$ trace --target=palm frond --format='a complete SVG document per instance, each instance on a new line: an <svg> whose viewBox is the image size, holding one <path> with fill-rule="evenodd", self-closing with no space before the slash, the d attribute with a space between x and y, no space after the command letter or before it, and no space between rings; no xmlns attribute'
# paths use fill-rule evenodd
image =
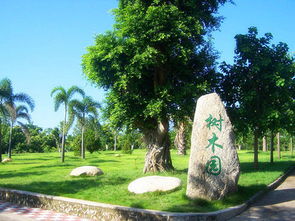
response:
<svg viewBox="0 0 295 221"><path fill-rule="evenodd" d="M28 108L26 107L28 106L23 105L19 105L17 106L16 106L15 110L17 114L19 113L23 113L23 112L28 114L29 112Z"/></svg>
<svg viewBox="0 0 295 221"><path fill-rule="evenodd" d="M25 135L27 144L31 143L30 142L30 135L29 128L27 127L28 126L19 121L16 122L20 125L22 131L24 134Z"/></svg>
<svg viewBox="0 0 295 221"><path fill-rule="evenodd" d="M59 86L54 88L53 88L51 92L51 96L53 96L53 93L54 95L57 91L58 92L62 94L66 94L66 90L61 86Z"/></svg>
<svg viewBox="0 0 295 221"><path fill-rule="evenodd" d="M67 96L69 101L73 96L76 92L77 93L81 95L83 98L85 95L85 94L84 90L83 90L77 86L73 86L69 88L67 92Z"/></svg>
<svg viewBox="0 0 295 221"><path fill-rule="evenodd" d="M15 121L17 117L16 108L14 104L9 103L5 103L4 106L8 114L7 116L9 117L12 122L13 122Z"/></svg>
<svg viewBox="0 0 295 221"><path fill-rule="evenodd" d="M60 93L58 95L57 93L55 97L54 98L54 109L56 112L59 108L61 104L66 104L67 102L66 98L66 94Z"/></svg>
<svg viewBox="0 0 295 221"><path fill-rule="evenodd" d="M34 100L28 95L24 93L19 93L15 94L12 98L12 100L15 102L21 102L26 104L30 107L31 111L33 111L35 106Z"/></svg>
<svg viewBox="0 0 295 221"><path fill-rule="evenodd" d="M13 95L13 90L11 81L7 78L5 78L1 80L0 83L0 98L6 98L10 96L12 93Z"/></svg>

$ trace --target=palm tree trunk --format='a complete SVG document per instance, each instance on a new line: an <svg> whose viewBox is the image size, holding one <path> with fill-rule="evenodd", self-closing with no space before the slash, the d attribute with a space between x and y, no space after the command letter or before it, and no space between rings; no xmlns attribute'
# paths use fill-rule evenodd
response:
<svg viewBox="0 0 295 221"><path fill-rule="evenodd" d="M254 169L258 169L258 135L256 131L254 131Z"/></svg>
<svg viewBox="0 0 295 221"><path fill-rule="evenodd" d="M274 136L273 132L271 132L270 139L270 163L273 163L274 162L273 159L274 143Z"/></svg>
<svg viewBox="0 0 295 221"><path fill-rule="evenodd" d="M67 110L66 104L65 106L64 121L63 128L62 143L61 157L61 161L62 163L64 162L65 154L65 140L66 126Z"/></svg>
<svg viewBox="0 0 295 221"><path fill-rule="evenodd" d="M281 159L280 145L280 132L278 132L277 135L277 147L278 155L278 159Z"/></svg>
<svg viewBox="0 0 295 221"><path fill-rule="evenodd" d="M13 128L13 124L11 121L10 130L9 139L8 154L8 158L11 158L12 156L12 136Z"/></svg>
<svg viewBox="0 0 295 221"><path fill-rule="evenodd" d="M81 155L82 159L85 159L85 154L84 139L84 126L82 126L81 131Z"/></svg>

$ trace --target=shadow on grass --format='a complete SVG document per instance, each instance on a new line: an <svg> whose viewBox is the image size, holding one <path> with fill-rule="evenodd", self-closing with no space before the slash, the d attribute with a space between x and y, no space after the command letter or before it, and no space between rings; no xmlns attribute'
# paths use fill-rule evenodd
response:
<svg viewBox="0 0 295 221"><path fill-rule="evenodd" d="M47 172L43 171L41 172L14 172L4 173L0 173L0 178L10 178L21 177L34 176L43 175ZM1 184L0 184L1 186L3 185Z"/></svg>
<svg viewBox="0 0 295 221"><path fill-rule="evenodd" d="M56 159L59 159L60 157L53 156L51 157L41 157L37 156L39 157L36 156L35 158L26 158L28 157L24 158L12 158L13 162L17 162L24 161L22 162L33 161L44 161Z"/></svg>
<svg viewBox="0 0 295 221"><path fill-rule="evenodd" d="M241 162L240 164L242 174L243 173L263 172L272 172L276 171L279 172L283 172L287 170L292 166L294 165L294 162L290 161L281 161L283 162L278 161L271 164L272 163L266 162L259 162L258 167L260 168L257 170L256 171L253 167L253 162Z"/></svg>
<svg viewBox="0 0 295 221"><path fill-rule="evenodd" d="M103 188L105 186L109 185L113 186L123 184L128 180L122 177L112 177L112 179L107 179L107 180L102 177L83 177L81 178L74 178L71 180L60 181L56 182L52 181L45 181L47 182L41 181L39 182L37 181L26 184L1 184L1 187L34 192L58 196L61 196L65 194L73 194L90 189L95 187L99 188Z"/></svg>
<svg viewBox="0 0 295 221"><path fill-rule="evenodd" d="M176 169L171 172L174 174L187 174L188 172L188 168L184 168L186 169L178 170Z"/></svg>
<svg viewBox="0 0 295 221"><path fill-rule="evenodd" d="M111 163L120 162L116 160L108 160L99 159L95 160L91 160L86 163L97 163L95 164L103 163L107 163L110 162Z"/></svg>
<svg viewBox="0 0 295 221"><path fill-rule="evenodd" d="M141 202L135 202L131 204L130 203L130 207L134 208L143 209L144 209L143 203Z"/></svg>
<svg viewBox="0 0 295 221"><path fill-rule="evenodd" d="M250 186L245 187L241 186L238 186L238 191L234 193L228 195L228 196L221 200L211 200L213 201L202 199L198 199L192 200L188 198L184 193L182 196L184 200L185 198L186 203L179 204L172 207L167 208L163 209L166 211L173 212L207 212L214 211L233 206L242 204L243 203L249 199L255 194L259 191L264 190L266 190L266 185L252 185Z"/></svg>

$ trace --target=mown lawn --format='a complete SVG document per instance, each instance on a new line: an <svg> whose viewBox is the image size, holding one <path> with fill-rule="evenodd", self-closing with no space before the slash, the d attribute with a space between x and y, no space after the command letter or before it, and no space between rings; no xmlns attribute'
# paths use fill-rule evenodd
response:
<svg viewBox="0 0 295 221"><path fill-rule="evenodd" d="M203 212L221 209L240 204L249 198L258 191L265 188L269 184L281 175L295 162L288 152L282 152L282 160L275 159L275 164L269 164L269 153L259 152L260 169L255 172L252 168L253 152L239 151L239 157L241 164L241 173L239 181L239 191L220 201L189 200L185 197L188 161L189 156L179 156L172 150L173 163L176 170L173 172L162 173L159 175L168 176L174 176L180 178L183 183L182 188L173 192L165 193L153 193L137 195L128 192L127 187L129 183L135 179L143 176L142 171L144 160L145 150L135 150L132 155L120 153L121 157L116 157L114 152L110 151L104 151L92 154L87 153L86 160L82 160L71 153L66 153L65 163L60 163L59 153L27 154L18 154L13 156L13 162L5 164L0 164L0 187L31 191L46 194L76 198L93 201L113 204L133 207L166 211L189 212ZM104 171L104 175L97 177L88 177L76 178L68 176L72 169L85 165L91 165L99 167Z"/></svg>

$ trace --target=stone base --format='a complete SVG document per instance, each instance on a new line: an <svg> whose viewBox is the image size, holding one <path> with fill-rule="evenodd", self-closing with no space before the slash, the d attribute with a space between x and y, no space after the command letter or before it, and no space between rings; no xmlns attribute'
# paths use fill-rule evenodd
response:
<svg viewBox="0 0 295 221"><path fill-rule="evenodd" d="M152 210L139 209L115 205L94 202L69 198L53 196L31 192L0 188L0 199L6 201L24 206L40 208L64 213L94 220L105 221L182 221L196 221L200 220L204 221L219 220L226 220L242 212L246 206L244 205L214 212L204 213L180 213L164 212Z"/></svg>

